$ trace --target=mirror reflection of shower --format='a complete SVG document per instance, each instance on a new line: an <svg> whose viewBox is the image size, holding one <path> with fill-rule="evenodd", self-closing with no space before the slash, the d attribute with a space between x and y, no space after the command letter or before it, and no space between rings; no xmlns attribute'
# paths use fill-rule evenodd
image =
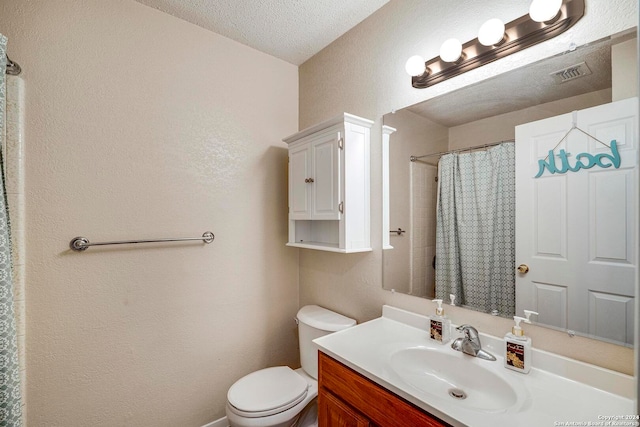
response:
<svg viewBox="0 0 640 427"><path fill-rule="evenodd" d="M437 167L422 160L410 161L410 219L411 223L410 232L410 294L427 298L435 298L435 267L434 259L436 251L436 228L437 178Z"/></svg>

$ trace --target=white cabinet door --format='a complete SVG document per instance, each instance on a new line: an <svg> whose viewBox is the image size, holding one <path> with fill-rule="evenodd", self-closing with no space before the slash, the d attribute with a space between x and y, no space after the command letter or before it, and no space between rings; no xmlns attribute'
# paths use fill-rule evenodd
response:
<svg viewBox="0 0 640 427"><path fill-rule="evenodd" d="M633 316L636 261L636 236L638 220L637 180L638 132L637 97L556 117L516 127L516 263L529 265L529 272L516 275L517 312L521 315L523 308L540 312L537 322L629 344L633 343ZM575 117L578 128L608 144L615 139L621 161L619 168L596 165L589 168L577 168L577 161L586 166L599 155L613 156L611 150L578 130L573 130L561 145L556 145L572 126ZM553 150L557 169L563 169L563 162L577 171L550 173L547 167L539 178L540 160L547 161L548 150ZM604 166L612 163L611 158L600 157Z"/></svg>
<svg viewBox="0 0 640 427"><path fill-rule="evenodd" d="M339 210L340 198L340 163L339 134L331 132L320 137L312 142L312 176L313 182L311 183L312 205L312 219L319 220L339 220L341 214Z"/></svg>
<svg viewBox="0 0 640 427"><path fill-rule="evenodd" d="M311 218L311 183L308 182L312 175L311 168L311 158L312 150L310 144L306 144L289 150L289 218L293 220L302 220Z"/></svg>
<svg viewBox="0 0 640 427"><path fill-rule="evenodd" d="M331 132L312 139L305 143L289 150L289 218L293 220L339 220L341 216L340 207L341 200L340 196L341 182L339 138L339 132Z"/></svg>

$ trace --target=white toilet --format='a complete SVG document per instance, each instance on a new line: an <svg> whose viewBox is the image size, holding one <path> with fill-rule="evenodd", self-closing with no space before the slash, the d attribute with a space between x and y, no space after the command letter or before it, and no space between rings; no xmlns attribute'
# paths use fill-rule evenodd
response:
<svg viewBox="0 0 640 427"><path fill-rule="evenodd" d="M301 308L297 314L300 355L302 368L294 370L286 366L271 367L248 374L237 381L230 387L227 396L226 415L231 427L289 427L294 425L303 413L312 415L304 417L304 423L298 424L315 425L314 415L317 411L315 399L318 393L317 373L317 348L311 343L314 339L355 325L357 321L315 305L310 305Z"/></svg>

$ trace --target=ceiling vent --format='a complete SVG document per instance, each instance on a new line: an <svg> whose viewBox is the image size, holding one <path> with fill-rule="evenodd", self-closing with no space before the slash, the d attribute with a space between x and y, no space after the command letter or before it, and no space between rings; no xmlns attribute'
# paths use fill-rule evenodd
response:
<svg viewBox="0 0 640 427"><path fill-rule="evenodd" d="M591 71L585 62L580 63L555 72L549 74L558 84L567 82L593 73Z"/></svg>

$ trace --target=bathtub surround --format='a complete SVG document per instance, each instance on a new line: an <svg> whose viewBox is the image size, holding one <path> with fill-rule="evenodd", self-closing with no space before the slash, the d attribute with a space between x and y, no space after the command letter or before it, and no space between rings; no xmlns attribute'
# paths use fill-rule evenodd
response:
<svg viewBox="0 0 640 427"><path fill-rule="evenodd" d="M224 416L227 389L240 377L258 369L281 364L295 367L298 363L295 315L298 309L298 252L284 246L287 238L287 146L280 139L297 131L297 67L131 0L8 0L0 2L0 32L10 37L10 57L20 63L26 87L26 190L27 292L27 423L31 426L202 426ZM70 239L81 234L95 241L198 235L209 228L217 236L213 244L184 243L91 248L82 254L68 250Z"/></svg>
<svg viewBox="0 0 640 427"><path fill-rule="evenodd" d="M410 266L410 290L409 294L433 299L435 295L435 273L433 262L436 250L436 243L435 228L427 225L435 223L437 199L437 167L420 161L412 162L405 158L405 162L410 170L410 228L409 232L410 244L410 254L409 258Z"/></svg>
<svg viewBox="0 0 640 427"><path fill-rule="evenodd" d="M6 176L2 167L0 177L0 229L0 379L0 426L15 427L22 427L22 409L19 360L14 305L14 293L12 277L12 251L7 201L7 194L5 182ZM5 69L6 63L7 38L0 33L0 145L5 153L7 128L6 121L7 90Z"/></svg>

